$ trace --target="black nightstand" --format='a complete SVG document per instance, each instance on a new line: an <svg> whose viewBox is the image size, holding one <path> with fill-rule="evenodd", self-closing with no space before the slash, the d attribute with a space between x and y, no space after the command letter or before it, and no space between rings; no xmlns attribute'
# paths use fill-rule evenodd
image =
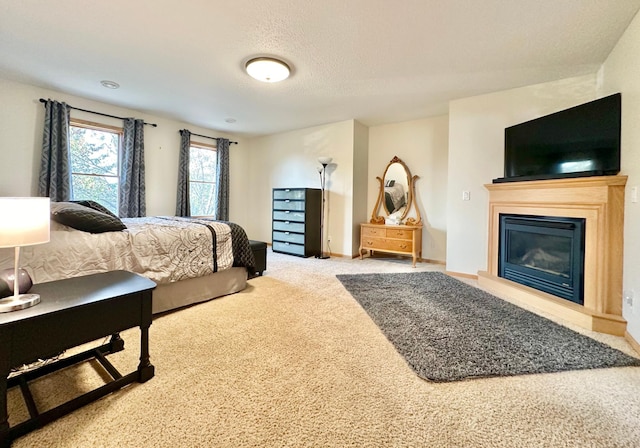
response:
<svg viewBox="0 0 640 448"><path fill-rule="evenodd" d="M154 282L139 275L124 271L114 271L34 285L30 291L41 295L41 303L31 308L0 315L0 446L10 446L12 440L23 435L135 381L142 383L154 377L154 366L149 362L148 333L152 320L152 290L157 286ZM28 382L45 375L89 359L96 359L114 379L98 388L43 413L39 412L28 388ZM124 349L124 343L118 332L137 326L141 329L141 347L140 362L136 371L123 376L104 356ZM98 347L7 379L11 369L36 360L51 357L66 350L110 335L110 342ZM8 422L6 398L6 390L16 386L21 387L30 415L30 419L10 428Z"/></svg>

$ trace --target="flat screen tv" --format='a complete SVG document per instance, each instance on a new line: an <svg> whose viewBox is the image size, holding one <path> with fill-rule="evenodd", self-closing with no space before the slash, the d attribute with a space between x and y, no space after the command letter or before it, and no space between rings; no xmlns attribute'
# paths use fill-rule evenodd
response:
<svg viewBox="0 0 640 448"><path fill-rule="evenodd" d="M619 174L620 168L621 95L618 93L529 121L505 128L504 177L495 179L494 183L502 182L610 175Z"/></svg>

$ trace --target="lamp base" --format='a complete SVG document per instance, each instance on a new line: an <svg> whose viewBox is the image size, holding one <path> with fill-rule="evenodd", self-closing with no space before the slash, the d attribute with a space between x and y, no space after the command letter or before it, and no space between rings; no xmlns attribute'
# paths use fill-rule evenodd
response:
<svg viewBox="0 0 640 448"><path fill-rule="evenodd" d="M20 294L16 296L11 296L1 299L0 300L0 313L15 311L31 307L39 303L40 303L40 296L37 294Z"/></svg>
<svg viewBox="0 0 640 448"><path fill-rule="evenodd" d="M321 259L329 259L330 257L329 255L321 254L322 255L317 255L316 258Z"/></svg>

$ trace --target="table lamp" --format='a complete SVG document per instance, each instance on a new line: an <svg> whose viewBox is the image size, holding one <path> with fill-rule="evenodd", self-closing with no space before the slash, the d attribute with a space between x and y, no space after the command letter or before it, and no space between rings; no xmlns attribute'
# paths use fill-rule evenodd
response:
<svg viewBox="0 0 640 448"><path fill-rule="evenodd" d="M0 312L14 311L34 306L40 302L40 296L36 294L20 294L19 281L19 263L20 247L34 245L48 242L50 238L50 199L38 197L0 197L0 248L15 247L13 281L13 296L0 299Z"/></svg>

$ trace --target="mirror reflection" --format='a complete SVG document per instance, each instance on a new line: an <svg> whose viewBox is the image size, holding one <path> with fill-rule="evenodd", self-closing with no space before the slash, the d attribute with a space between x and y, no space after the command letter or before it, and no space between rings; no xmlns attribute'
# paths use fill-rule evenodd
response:
<svg viewBox="0 0 640 448"><path fill-rule="evenodd" d="M409 187L409 176L402 165L399 162L389 164L384 177L384 189L385 197L383 205L388 216L389 215L405 209L408 203Z"/></svg>

